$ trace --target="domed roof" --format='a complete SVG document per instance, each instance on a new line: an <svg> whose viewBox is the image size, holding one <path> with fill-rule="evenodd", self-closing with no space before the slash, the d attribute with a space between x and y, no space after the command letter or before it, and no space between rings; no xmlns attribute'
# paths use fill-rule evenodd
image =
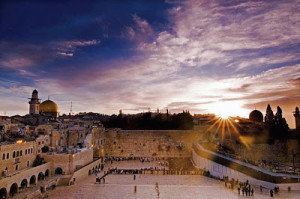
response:
<svg viewBox="0 0 300 199"><path fill-rule="evenodd" d="M58 113L59 111L59 109L56 103L50 100L47 100L43 102L40 105L40 111L46 113Z"/></svg>
<svg viewBox="0 0 300 199"><path fill-rule="evenodd" d="M255 110L251 112L249 116L249 119L256 122L263 122L263 115L260 111L256 110Z"/></svg>

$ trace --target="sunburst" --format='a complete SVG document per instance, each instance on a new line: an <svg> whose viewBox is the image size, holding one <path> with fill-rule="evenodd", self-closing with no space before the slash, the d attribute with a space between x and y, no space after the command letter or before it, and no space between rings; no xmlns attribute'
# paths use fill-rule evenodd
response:
<svg viewBox="0 0 300 199"><path fill-rule="evenodd" d="M241 135L238 129L242 127L240 124L240 119L239 119L232 117L224 117L218 116L214 117L210 120L205 123L210 125L208 129L205 131L205 135L213 130L214 130L214 135L218 134L219 135L221 136L221 141L225 140L225 138L235 139L239 141L241 143L248 148L249 148L251 143L249 140L245 139L245 137Z"/></svg>

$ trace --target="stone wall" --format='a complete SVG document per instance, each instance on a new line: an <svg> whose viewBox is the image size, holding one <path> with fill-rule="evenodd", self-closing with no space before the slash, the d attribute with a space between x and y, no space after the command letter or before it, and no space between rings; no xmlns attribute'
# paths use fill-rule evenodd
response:
<svg viewBox="0 0 300 199"><path fill-rule="evenodd" d="M60 154L44 154L43 157L46 162L51 162L52 164L51 172L54 173L57 168L61 168L63 170L63 174L72 174L78 168L80 168L88 164L93 161L93 150L91 149L87 149L80 152L72 154L64 154L66 153Z"/></svg>
<svg viewBox="0 0 300 199"><path fill-rule="evenodd" d="M268 162L276 162L288 164L292 164L292 157L293 149L295 153L296 153L300 151L300 141L295 139L291 140L288 140L284 142L277 141L273 144L249 144L248 147L241 145L236 144L234 141L228 141L224 144L228 147L234 150L236 154L240 156L244 159L248 159L255 162L259 162L263 160L267 161ZM296 155L295 158L296 165L300 166L300 155Z"/></svg>
<svg viewBox="0 0 300 199"><path fill-rule="evenodd" d="M101 159L97 159L99 160L94 161L91 163L78 170L75 172L74 173L70 179L69 184L69 185L74 184L82 179L86 177L90 174L91 175L96 169L100 168L101 163Z"/></svg>
<svg viewBox="0 0 300 199"><path fill-rule="evenodd" d="M106 139L105 143L104 152L106 156L123 157L189 157L191 150L191 143L184 138L189 137L196 132L191 131L177 130L109 130L106 134Z"/></svg>
<svg viewBox="0 0 300 199"><path fill-rule="evenodd" d="M254 178L238 171L217 163L211 160L204 158L200 156L193 150L192 153L192 159L195 167L201 169L205 169L203 170L209 171L212 176L218 177L222 179L225 175L229 177L229 179L235 178L233 179L238 179L239 181L244 182L248 180L250 184L258 186L262 185L264 187L269 189L273 189L275 186L279 186L281 190L288 190L288 187L291 187L292 190L300 190L300 180L299 183L287 183L277 184L260 180Z"/></svg>

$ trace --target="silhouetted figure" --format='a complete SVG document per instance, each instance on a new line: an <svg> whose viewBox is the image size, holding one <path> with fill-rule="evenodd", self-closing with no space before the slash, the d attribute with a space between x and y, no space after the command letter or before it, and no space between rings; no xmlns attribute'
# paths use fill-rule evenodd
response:
<svg viewBox="0 0 300 199"><path fill-rule="evenodd" d="M271 188L270 192L270 196L273 197L273 190Z"/></svg>
<svg viewBox="0 0 300 199"><path fill-rule="evenodd" d="M263 188L261 184L260 186L260 192L264 191L263 190Z"/></svg>

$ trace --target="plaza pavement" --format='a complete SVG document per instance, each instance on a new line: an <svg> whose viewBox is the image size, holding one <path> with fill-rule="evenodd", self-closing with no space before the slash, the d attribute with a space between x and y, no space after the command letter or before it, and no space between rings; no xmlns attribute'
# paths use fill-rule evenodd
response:
<svg viewBox="0 0 300 199"><path fill-rule="evenodd" d="M269 191L265 189L263 193L259 193L258 188L255 188L254 195L249 197L238 195L237 190L233 191L224 187L224 182L202 176L190 175L156 175L146 174L137 175L135 182L132 175L119 175L113 174L106 177L106 184L95 184L95 175L90 176L79 182L75 185L66 187L57 187L56 190L48 192L48 197L52 199L60 198L69 199L73 198L78 199L95 199L99 198L112 199L131 199L129 198L153 199L157 198L164 199L215 199L220 198L224 199L247 198L262 198L260 199L270 198ZM294 191L290 192L282 191L280 193L275 195L274 198L289 199L300 198L300 192ZM135 194L134 190L134 186L137 186L137 190ZM158 189L156 189L156 183L158 183Z"/></svg>

